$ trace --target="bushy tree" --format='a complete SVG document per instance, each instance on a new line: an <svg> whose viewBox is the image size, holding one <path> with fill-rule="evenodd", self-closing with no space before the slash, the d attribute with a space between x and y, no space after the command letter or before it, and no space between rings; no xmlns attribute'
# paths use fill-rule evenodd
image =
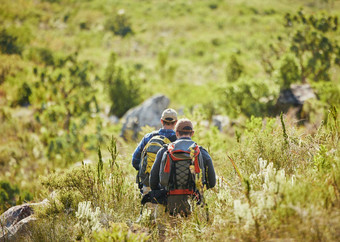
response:
<svg viewBox="0 0 340 242"><path fill-rule="evenodd" d="M0 51L5 54L21 54L23 49L23 48L18 41L18 37L11 34L5 29L2 29L0 32Z"/></svg>
<svg viewBox="0 0 340 242"><path fill-rule="evenodd" d="M116 65L116 60L117 58L115 53L112 53L109 60L104 79L105 83L108 87L108 92L111 103L110 113L120 117L124 115L126 111L140 103L141 100L139 83L135 80L134 73L130 72L125 69L121 67Z"/></svg>
<svg viewBox="0 0 340 242"><path fill-rule="evenodd" d="M50 49L46 48L31 48L28 54L28 58L31 60L40 64L41 63L46 65L47 66L52 66L56 63L54 63L54 58L53 53Z"/></svg>
<svg viewBox="0 0 340 242"><path fill-rule="evenodd" d="M33 95L32 93L31 104L38 105L36 119L48 130L44 133L43 142L47 147L47 157L51 160L55 160L58 158L64 162L63 165L67 164L83 157L85 149L84 145L89 138L82 136L82 133L91 119L93 114L99 112L96 98L95 77L90 75L92 68L90 61L78 61L77 54L73 54L64 58L57 60L55 66L39 70L35 68L34 72L37 80L34 84ZM97 138L94 138L92 142L98 142Z"/></svg>
<svg viewBox="0 0 340 242"><path fill-rule="evenodd" d="M301 81L304 83L309 79L315 81L329 81L330 79L329 73L332 66L336 65L340 65L340 47L334 38L332 38L332 34L336 34L338 29L338 17L325 14L319 15L308 15L301 10L292 15L288 12L285 16L285 26L289 31L290 51L295 55L299 68Z"/></svg>
<svg viewBox="0 0 340 242"><path fill-rule="evenodd" d="M295 59L289 56L286 56L283 60L281 64L279 72L280 72L280 79L282 80L281 87L283 89L289 88L292 83L295 83L300 81L299 69L295 61Z"/></svg>
<svg viewBox="0 0 340 242"><path fill-rule="evenodd" d="M110 16L107 20L105 24L105 29L110 31L114 33L114 35L116 35L124 37L128 35L129 34L133 34L133 32L130 21L129 17L128 17L123 9L122 9L112 16Z"/></svg>
<svg viewBox="0 0 340 242"><path fill-rule="evenodd" d="M50 113L50 121L61 121L65 130L69 130L72 117L78 117L84 114L90 115L92 111L97 113L98 109L95 94L96 90L90 77L89 72L92 68L91 63L87 61L81 62L77 61L77 54L74 54L58 61L57 65L53 66L52 70L45 69L40 71L39 73L35 70L36 76L41 78L35 82L35 87L37 90L35 98L37 102L42 103L41 112L46 113ZM55 120L53 115L57 110L57 114ZM95 108L91 110L91 104Z"/></svg>
<svg viewBox="0 0 340 242"><path fill-rule="evenodd" d="M26 106L30 104L30 103L29 99L32 93L31 87L30 87L25 81L19 89L17 95L17 99L16 103L22 106Z"/></svg>
<svg viewBox="0 0 340 242"><path fill-rule="evenodd" d="M229 115L236 117L241 114L249 116L253 115L256 116L262 116L268 114L269 110L278 94L278 89L275 84L269 81L265 80L258 80L246 78L242 78L237 81L227 85L223 92L223 103L221 104Z"/></svg>
<svg viewBox="0 0 340 242"><path fill-rule="evenodd" d="M232 82L238 80L244 71L244 67L243 65L238 59L235 55L232 55L229 61L226 72L227 77L227 81Z"/></svg>

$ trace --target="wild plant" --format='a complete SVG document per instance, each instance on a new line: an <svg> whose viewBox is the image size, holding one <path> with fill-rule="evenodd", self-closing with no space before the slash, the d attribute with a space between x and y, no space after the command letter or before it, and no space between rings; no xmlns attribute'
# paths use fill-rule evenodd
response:
<svg viewBox="0 0 340 242"><path fill-rule="evenodd" d="M77 219L76 229L77 228L78 228L83 236L89 236L92 232L93 231L99 231L102 227L101 223L100 222L100 216L101 212L99 206L94 209L92 209L90 201L86 201L84 202L80 202L78 205L78 210L75 215Z"/></svg>

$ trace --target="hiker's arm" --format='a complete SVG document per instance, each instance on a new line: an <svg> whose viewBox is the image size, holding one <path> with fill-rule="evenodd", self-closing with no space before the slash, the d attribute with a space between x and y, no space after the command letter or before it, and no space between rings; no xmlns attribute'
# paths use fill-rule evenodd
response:
<svg viewBox="0 0 340 242"><path fill-rule="evenodd" d="M166 149L165 148L161 148L157 153L156 158L151 170L149 180L151 190L156 190L160 189L159 182L159 173L161 161L163 155Z"/></svg>
<svg viewBox="0 0 340 242"><path fill-rule="evenodd" d="M137 170L139 170L139 166L142 152L146 144L147 144L151 137L151 134L147 134L147 135L143 137L143 138L138 145L135 150L132 156L132 166Z"/></svg>
<svg viewBox="0 0 340 242"><path fill-rule="evenodd" d="M216 176L214 168L211 157L210 156L208 152L203 148L201 148L202 156L203 154L203 159L206 171L207 171L207 189L212 188L215 186L216 182Z"/></svg>

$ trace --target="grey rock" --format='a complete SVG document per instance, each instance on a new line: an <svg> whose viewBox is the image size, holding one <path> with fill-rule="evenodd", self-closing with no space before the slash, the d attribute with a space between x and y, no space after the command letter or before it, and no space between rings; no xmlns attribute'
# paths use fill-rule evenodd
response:
<svg viewBox="0 0 340 242"><path fill-rule="evenodd" d="M151 127L157 128L161 128L160 118L162 113L168 106L170 102L169 98L164 95L156 95L148 99L138 106L131 109L122 117L123 126L121 132L121 137L127 138L128 133L132 133L132 138L136 139L138 134L142 127L147 125Z"/></svg>
<svg viewBox="0 0 340 242"><path fill-rule="evenodd" d="M301 112L304 102L309 99L316 98L316 96L313 90L309 84L292 84L290 88L291 89L288 89L282 90L275 106L275 113L278 114L281 112L288 112L288 110L295 110L296 115L299 119L301 115Z"/></svg>
<svg viewBox="0 0 340 242"><path fill-rule="evenodd" d="M214 115L212 118L212 125L216 126L219 130L219 131L223 131L226 127L230 126L231 121L230 120L228 116L218 115Z"/></svg>
<svg viewBox="0 0 340 242"><path fill-rule="evenodd" d="M312 98L316 98L315 94L313 90L309 84L303 84L299 85L295 84L292 84L290 89L286 89L280 92L280 95L278 99L277 103L283 105L289 105L298 106L303 105L303 103L307 100Z"/></svg>
<svg viewBox="0 0 340 242"><path fill-rule="evenodd" d="M0 242L7 241L16 241L20 240L29 234L28 226L37 219L34 216L34 207L43 206L48 205L48 200L46 199L41 202L37 203L25 204L15 206L10 208L0 216Z"/></svg>

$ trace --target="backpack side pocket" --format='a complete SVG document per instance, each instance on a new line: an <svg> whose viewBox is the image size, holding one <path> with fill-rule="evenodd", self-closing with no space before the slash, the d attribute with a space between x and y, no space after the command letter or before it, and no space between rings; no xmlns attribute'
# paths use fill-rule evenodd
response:
<svg viewBox="0 0 340 242"><path fill-rule="evenodd" d="M167 187L169 183L170 176L172 164L172 161L169 154L168 155L168 151L167 151L163 154L160 166L160 170L159 175L160 184L165 187Z"/></svg>

